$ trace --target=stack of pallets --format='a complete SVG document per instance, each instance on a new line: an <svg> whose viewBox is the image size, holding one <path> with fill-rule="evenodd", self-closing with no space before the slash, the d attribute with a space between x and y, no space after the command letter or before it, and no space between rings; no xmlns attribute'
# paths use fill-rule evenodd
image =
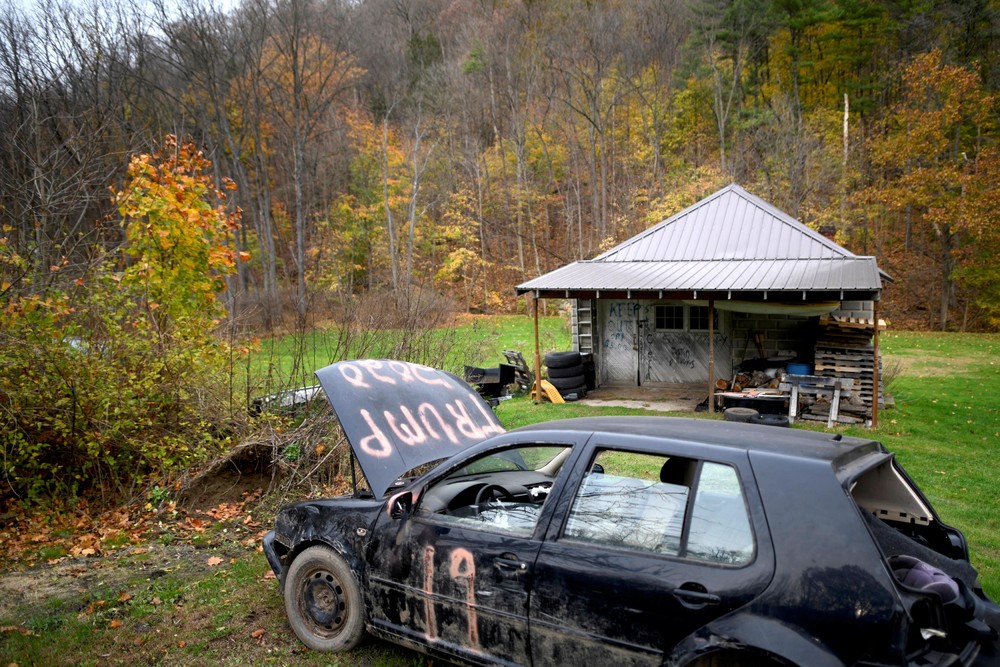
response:
<svg viewBox="0 0 1000 667"><path fill-rule="evenodd" d="M827 316L820 319L821 330L815 348L815 374L819 376L838 378L853 379L856 392L866 406L865 416L870 418L872 401L875 394L874 381L874 347L872 341L875 325L872 320L857 318L841 318L834 316ZM881 410L884 406L881 359L879 359L879 404ZM884 322L879 320L880 331L885 328Z"/></svg>

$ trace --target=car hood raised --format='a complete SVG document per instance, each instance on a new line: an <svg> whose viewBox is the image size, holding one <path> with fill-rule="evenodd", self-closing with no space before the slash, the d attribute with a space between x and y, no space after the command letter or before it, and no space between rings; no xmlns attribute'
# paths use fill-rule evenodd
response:
<svg viewBox="0 0 1000 667"><path fill-rule="evenodd" d="M367 359L338 362L317 371L316 375L340 423L373 493L379 498L402 475L425 463L448 457L495 434L503 433L504 429L483 399L465 382L453 374L426 366L400 361Z"/></svg>

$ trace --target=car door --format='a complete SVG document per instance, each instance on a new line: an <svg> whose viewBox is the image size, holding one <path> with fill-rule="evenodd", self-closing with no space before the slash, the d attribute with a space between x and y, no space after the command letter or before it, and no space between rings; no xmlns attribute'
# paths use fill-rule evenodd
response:
<svg viewBox="0 0 1000 667"><path fill-rule="evenodd" d="M407 519L398 520L386 515L377 521L369 553L368 577L370 622L375 632L430 647L434 653L454 656L471 663L530 665L528 642L528 599L534 564L551 511L547 495L558 491L559 470L550 475L531 469L529 462L539 451L565 451L563 461L569 458L569 446L533 445L489 455L514 467L506 471L482 466L476 460L426 485ZM490 491L489 485L500 486L506 494Z"/></svg>
<svg viewBox="0 0 1000 667"><path fill-rule="evenodd" d="M586 471L568 487L556 507L557 520L552 521L536 562L530 609L532 659L535 664L581 664L660 665L673 645L705 624L750 601L767 586L773 571L773 554L747 461L708 461L683 451L671 457L641 443L623 444L597 444L593 455L580 459Z"/></svg>

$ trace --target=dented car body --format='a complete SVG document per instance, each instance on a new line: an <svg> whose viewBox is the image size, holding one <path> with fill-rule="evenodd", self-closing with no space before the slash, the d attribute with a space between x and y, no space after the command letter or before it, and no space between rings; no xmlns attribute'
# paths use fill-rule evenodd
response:
<svg viewBox="0 0 1000 667"><path fill-rule="evenodd" d="M303 643L318 650L351 649L366 632L456 663L479 665L619 664L624 665L997 665L998 608L980 589L963 534L941 522L915 484L878 441L712 420L659 417L609 417L560 420L505 432L473 390L452 375L409 363L370 360L336 364L316 373L343 426L372 492L296 503L282 509L264 543L265 553L281 584L290 623ZM400 477L420 466L431 469L415 478Z"/></svg>

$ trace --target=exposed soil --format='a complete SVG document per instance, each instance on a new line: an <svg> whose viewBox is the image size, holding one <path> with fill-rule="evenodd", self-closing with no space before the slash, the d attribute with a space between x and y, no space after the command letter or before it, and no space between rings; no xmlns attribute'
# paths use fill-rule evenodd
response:
<svg viewBox="0 0 1000 667"><path fill-rule="evenodd" d="M608 407L623 407L672 412L694 412L697 405L706 399L708 391L705 383L672 384L648 385L640 387L619 387L603 386L598 389L588 393L586 398L577 402L581 404Z"/></svg>
<svg viewBox="0 0 1000 667"><path fill-rule="evenodd" d="M267 524L266 519L254 517L254 500L265 493L271 480L270 475L262 471L243 472L229 465L193 481L172 509L152 517L142 544L128 544L118 547L106 545L87 555L70 555L33 561L29 558L9 570L0 570L0 617L7 617L20 607L52 603L57 599L69 601L80 599L93 590L121 587L127 580L145 577L152 579L183 570L184 578L196 578L209 572L208 560L213 557L226 560L255 552L259 534Z"/></svg>

